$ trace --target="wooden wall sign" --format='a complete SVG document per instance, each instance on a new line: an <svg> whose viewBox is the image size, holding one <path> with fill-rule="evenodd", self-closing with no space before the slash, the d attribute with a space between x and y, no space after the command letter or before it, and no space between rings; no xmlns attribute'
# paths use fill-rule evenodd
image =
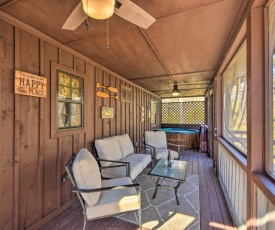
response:
<svg viewBox="0 0 275 230"><path fill-rule="evenodd" d="M47 78L20 71L16 70L15 71L15 77L14 86L15 94L25 95L38 97L42 97L46 98L47 96Z"/></svg>

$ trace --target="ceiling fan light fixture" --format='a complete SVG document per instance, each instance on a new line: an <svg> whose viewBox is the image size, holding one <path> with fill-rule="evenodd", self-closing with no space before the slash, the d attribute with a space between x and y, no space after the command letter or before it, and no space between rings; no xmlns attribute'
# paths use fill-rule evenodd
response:
<svg viewBox="0 0 275 230"><path fill-rule="evenodd" d="M82 0L83 5L83 9L86 14L90 17L101 20L106 19L112 16L114 12L115 0Z"/></svg>
<svg viewBox="0 0 275 230"><path fill-rule="evenodd" d="M172 92L172 96L178 96L179 94L178 85L176 84L174 84Z"/></svg>

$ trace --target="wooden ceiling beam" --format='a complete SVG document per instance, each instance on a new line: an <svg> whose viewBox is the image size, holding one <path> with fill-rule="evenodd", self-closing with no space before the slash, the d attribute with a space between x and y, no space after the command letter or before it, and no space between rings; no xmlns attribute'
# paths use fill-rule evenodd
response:
<svg viewBox="0 0 275 230"><path fill-rule="evenodd" d="M107 29L106 32L98 33L99 34L94 34L94 35L79 39L70 41L63 43L61 44L66 45L73 43L82 42L80 41L90 40L88 39L93 38L99 36L108 34L107 33ZM112 32L121 30L126 29L133 27L137 27L134 25L128 25L126 26L120 27L112 29L109 29L109 33Z"/></svg>
<svg viewBox="0 0 275 230"><path fill-rule="evenodd" d="M226 1L224 0L218 0L216 1L211 3L205 4L198 6L194 7L181 11L171 14L156 18L157 21L166 20L167 20L176 15L180 15L192 10L203 7L219 3L219 2ZM67 45L73 43L84 41L91 38L98 36L105 35L107 32L108 31L100 33L97 34L76 40L74 40L63 43L61 44ZM128 25L126 26L113 29L109 30L109 33L112 32L129 28L134 27L136 27L136 25L132 24L133 25ZM10 2L15 2L20 0L14 0ZM144 33L146 31L141 28L141 27L139 28L143 30ZM148 38L148 34L144 35ZM151 45L151 41L149 41L150 46ZM172 77L172 81L175 82L173 78ZM159 56L157 53L157 57L159 57ZM155 48L152 49L155 50ZM165 67L166 69L164 70L168 69ZM228 1L230 0L227 0Z"/></svg>
<svg viewBox="0 0 275 230"><path fill-rule="evenodd" d="M180 93L181 91L185 91L200 90L205 90L209 87L199 87L197 88L191 88L179 89ZM153 93L168 93L172 91L173 90L162 90L158 91L150 91Z"/></svg>
<svg viewBox="0 0 275 230"><path fill-rule="evenodd" d="M181 85L187 85L185 86L192 85L205 85L209 86L210 81L197 81L195 82L181 83L176 83L180 86ZM139 80L139 79L134 80L137 81ZM140 80L144 80L145 79L141 79ZM135 82L133 80L130 81Z"/></svg>
<svg viewBox="0 0 275 230"><path fill-rule="evenodd" d="M0 6L0 10L1 10L6 7L17 2L18 1L20 0L13 0L8 2L7 2L1 5Z"/></svg>
<svg viewBox="0 0 275 230"><path fill-rule="evenodd" d="M201 71L189 72L179 73L175 74L171 74L172 77L177 77L186 75L195 74L205 73L214 71L214 69L212 70L205 70ZM151 76L149 77L135 78L129 80L133 81L138 80L149 79L169 77L169 75L163 75L159 76Z"/></svg>
<svg viewBox="0 0 275 230"><path fill-rule="evenodd" d="M159 55L152 43L151 40L150 40L148 35L143 28L139 27L142 33L150 46L156 56L166 72L171 79L174 85L176 83L172 76L171 75L169 71L161 57Z"/></svg>
<svg viewBox="0 0 275 230"><path fill-rule="evenodd" d="M187 9L180 11L167 15L166 15L156 18L158 21L163 20L165 20L171 17L176 15L180 15L193 10L198 9L202 7L204 7L219 3L229 1L233 1L231 0L217 0L217 1L210 3L203 4L199 6L191 7L188 9ZM234 1L238 1L240 0L236 0Z"/></svg>

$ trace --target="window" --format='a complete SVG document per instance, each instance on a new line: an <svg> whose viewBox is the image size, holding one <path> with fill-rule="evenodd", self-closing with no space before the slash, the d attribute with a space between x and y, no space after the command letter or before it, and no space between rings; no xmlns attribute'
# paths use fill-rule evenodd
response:
<svg viewBox="0 0 275 230"><path fill-rule="evenodd" d="M268 154L266 158L266 169L268 173L275 177L275 2L269 6L268 15L269 13L269 61L269 82L268 86L269 86L268 90L267 90L269 98L269 109L269 115L267 124L268 136L267 140L268 142L267 147L268 145L267 154Z"/></svg>
<svg viewBox="0 0 275 230"><path fill-rule="evenodd" d="M66 66L64 66L54 62L51 62L51 105L51 138L61 137L63 136L84 133L86 132L84 118L87 117L87 111L84 106L87 99L87 84L85 84L86 74L75 70Z"/></svg>
<svg viewBox="0 0 275 230"><path fill-rule="evenodd" d="M188 97L184 98L170 98L162 99L162 124L204 124L205 122L205 98L203 97Z"/></svg>
<svg viewBox="0 0 275 230"><path fill-rule="evenodd" d="M229 65L224 72L222 77L223 85L223 128L222 133L224 138L242 152L246 155L247 151L247 75L246 71L247 67L246 60L246 41L232 60Z"/></svg>
<svg viewBox="0 0 275 230"><path fill-rule="evenodd" d="M57 93L58 112L57 116L58 122L58 129L63 129L76 128L83 127L83 79L64 72L57 70L57 77L58 95Z"/></svg>

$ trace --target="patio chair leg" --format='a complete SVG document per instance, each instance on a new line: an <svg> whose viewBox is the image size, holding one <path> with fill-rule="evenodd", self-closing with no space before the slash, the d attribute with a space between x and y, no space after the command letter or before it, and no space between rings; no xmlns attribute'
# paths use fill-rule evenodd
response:
<svg viewBox="0 0 275 230"><path fill-rule="evenodd" d="M84 216L84 221L83 230L85 230L86 226L87 220L86 216Z"/></svg>
<svg viewBox="0 0 275 230"><path fill-rule="evenodd" d="M141 209L142 211L141 204L141 192L140 188L138 188L138 192L139 206L138 213L139 225L139 229L141 230L142 228L142 213Z"/></svg>
<svg viewBox="0 0 275 230"><path fill-rule="evenodd" d="M141 207L138 211L139 223L139 229L141 230L142 228L142 220L141 216L142 218L141 213Z"/></svg>

